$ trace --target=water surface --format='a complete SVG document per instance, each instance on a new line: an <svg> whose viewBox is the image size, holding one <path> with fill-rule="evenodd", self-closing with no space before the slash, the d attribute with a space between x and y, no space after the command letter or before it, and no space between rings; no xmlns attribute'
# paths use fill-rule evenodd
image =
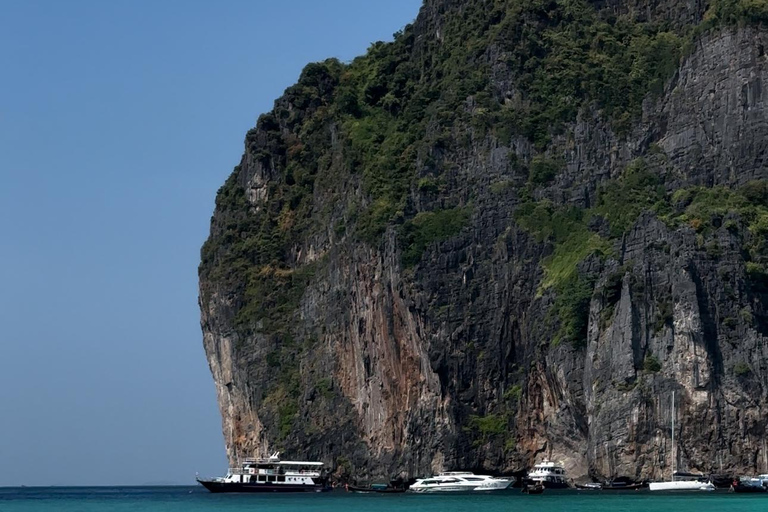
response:
<svg viewBox="0 0 768 512"><path fill-rule="evenodd" d="M313 494L212 494L199 487L4 488L0 488L0 512L58 511L63 512L246 512L462 512L467 511L490 512L631 512L639 511L660 512L694 512L717 511L752 512L768 510L768 493L756 495L734 494L723 491L659 494L647 492L546 491L543 495L531 496L523 495L517 490L483 494L386 495L346 493L342 491Z"/></svg>

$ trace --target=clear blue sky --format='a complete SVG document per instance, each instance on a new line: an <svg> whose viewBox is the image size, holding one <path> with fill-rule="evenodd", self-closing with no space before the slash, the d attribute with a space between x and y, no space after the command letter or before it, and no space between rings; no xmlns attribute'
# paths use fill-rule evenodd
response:
<svg viewBox="0 0 768 512"><path fill-rule="evenodd" d="M0 2L0 378L0 485L50 485L192 483L195 471L213 476L227 469L214 388L202 347L197 302L197 266L217 191L240 157L245 133L309 62L335 56L345 61L361 53L375 40L386 39L416 16L420 0L238 1L37 1L7 0Z"/></svg>

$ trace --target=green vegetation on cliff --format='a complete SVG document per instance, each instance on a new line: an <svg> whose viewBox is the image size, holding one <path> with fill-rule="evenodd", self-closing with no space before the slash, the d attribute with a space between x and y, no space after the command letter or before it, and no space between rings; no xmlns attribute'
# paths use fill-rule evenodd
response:
<svg viewBox="0 0 768 512"><path fill-rule="evenodd" d="M598 202L593 213L608 221L610 228L610 236L614 238L620 237L631 227L642 212L651 210L664 208L665 190L658 176L648 171L646 164L641 158L630 163L622 174L619 179L609 181L598 191Z"/></svg>
<svg viewBox="0 0 768 512"><path fill-rule="evenodd" d="M764 23L768 22L768 2L765 0L716 0L711 3L705 15L704 27L711 27L719 25L730 25L742 23Z"/></svg>
<svg viewBox="0 0 768 512"><path fill-rule="evenodd" d="M603 257L612 256L612 244L619 240L634 224L643 212L652 212L674 228L689 226L703 237L722 227L741 235L743 249L747 257L746 274L753 287L762 289L762 282L768 282L768 181L753 181L736 190L720 187L699 187L678 189L672 194L667 194L659 176L651 174L642 160L630 163L619 178L609 181L599 189L597 205L592 208L556 207L547 201L525 203L516 210L517 223L539 241L552 243L553 253L542 261L544 272L540 293L552 287L556 294L553 311L558 318L560 327L553 342L568 341L579 346L585 344L590 300L594 289L594 279L578 271L579 265L592 255ZM659 308L660 316L656 323L657 332L671 320L671 305L665 302ZM610 308L617 299L616 285L623 274L618 272L612 285L610 278L605 288L610 292L606 302ZM589 229L587 222L596 219L607 221L610 227L606 236ZM719 256L709 244L708 251L711 257Z"/></svg>
<svg viewBox="0 0 768 512"><path fill-rule="evenodd" d="M401 232L402 254L402 261L405 266L411 266L417 264L428 244L444 240L459 233L462 228L467 224L471 212L470 208L454 208L450 209L418 213L413 219L405 223Z"/></svg>

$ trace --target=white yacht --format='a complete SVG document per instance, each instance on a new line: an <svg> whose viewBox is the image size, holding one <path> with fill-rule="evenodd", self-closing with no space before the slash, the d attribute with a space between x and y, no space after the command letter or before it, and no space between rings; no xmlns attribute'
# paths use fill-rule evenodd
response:
<svg viewBox="0 0 768 512"><path fill-rule="evenodd" d="M278 451L267 458L261 459L248 458L243 461L239 468L230 468L226 476L210 479L196 479L200 484L213 493L231 492L319 492L331 490L323 462L299 461L285 461L280 459Z"/></svg>
<svg viewBox="0 0 768 512"><path fill-rule="evenodd" d="M513 482L515 478L502 478L483 475L476 475L471 472L463 472L455 471L453 472L444 472L432 477L417 480L414 484L410 486L409 491L420 493L443 492L472 491L490 491L507 489Z"/></svg>
<svg viewBox="0 0 768 512"><path fill-rule="evenodd" d="M545 459L545 460L535 465L533 470L527 474L527 479L540 483L546 488L565 488L569 487L565 470L562 463L556 463Z"/></svg>
<svg viewBox="0 0 768 512"><path fill-rule="evenodd" d="M672 481L656 482L649 483L649 491L714 491L716 486L702 475L695 475L687 473L680 473L676 471L675 419L676 414L675 399L675 394L673 390L671 409L672 409L671 428L672 468Z"/></svg>
<svg viewBox="0 0 768 512"><path fill-rule="evenodd" d="M654 491L715 491L715 486L702 475L696 475L674 472L672 481L658 482L651 482L649 485L649 490Z"/></svg>

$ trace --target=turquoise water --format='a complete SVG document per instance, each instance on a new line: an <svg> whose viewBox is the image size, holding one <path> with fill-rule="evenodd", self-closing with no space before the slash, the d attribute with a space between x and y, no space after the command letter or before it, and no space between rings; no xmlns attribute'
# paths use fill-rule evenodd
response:
<svg viewBox="0 0 768 512"><path fill-rule="evenodd" d="M0 512L60 511L65 512L214 512L293 512L459 512L470 511L493 512L631 512L638 511L661 512L681 512L732 511L747 512L768 510L768 493L757 495L736 495L721 491L706 493L652 494L648 491L640 492L547 491L542 495L532 496L522 495L517 489L491 494L416 495L412 494L388 495L349 494L342 491L318 494L265 495L255 494L211 494L200 487L129 487L125 488L0 488Z"/></svg>

